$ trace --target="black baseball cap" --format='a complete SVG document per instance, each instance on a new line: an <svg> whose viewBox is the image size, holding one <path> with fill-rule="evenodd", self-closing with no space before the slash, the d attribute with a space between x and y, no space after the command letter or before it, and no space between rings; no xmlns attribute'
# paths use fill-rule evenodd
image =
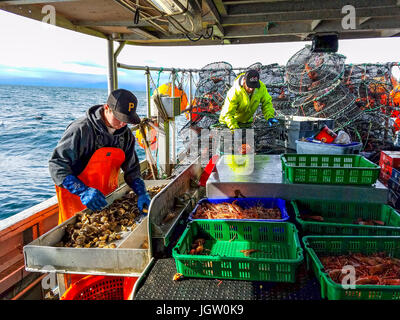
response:
<svg viewBox="0 0 400 320"><path fill-rule="evenodd" d="M259 80L260 76L259 77L259 72L255 70L250 70L246 72L245 77L247 87L252 88L259 88L260 86Z"/></svg>
<svg viewBox="0 0 400 320"><path fill-rule="evenodd" d="M112 111L116 119L122 122L133 124L139 124L141 120L140 119L136 112L138 101L135 95L131 92L127 90L123 89L118 89L111 92L108 98L107 103Z"/></svg>

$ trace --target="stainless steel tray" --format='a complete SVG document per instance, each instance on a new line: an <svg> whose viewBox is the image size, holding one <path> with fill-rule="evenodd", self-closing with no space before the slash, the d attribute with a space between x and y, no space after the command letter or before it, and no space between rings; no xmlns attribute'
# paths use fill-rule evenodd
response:
<svg viewBox="0 0 400 320"><path fill-rule="evenodd" d="M44 273L53 272L71 274L105 275L136 276L140 276L143 271L151 259L151 253L150 246L143 248L143 244L148 238L148 218L143 219L134 230L123 233L121 239L114 242L118 247L114 249L102 248L76 248L54 247L63 238L67 225L75 222L77 217L72 217L24 247L25 267L27 271ZM125 195L131 189L126 184L120 187L106 198L109 204ZM149 180L145 182L146 187L159 186L167 184L172 180Z"/></svg>

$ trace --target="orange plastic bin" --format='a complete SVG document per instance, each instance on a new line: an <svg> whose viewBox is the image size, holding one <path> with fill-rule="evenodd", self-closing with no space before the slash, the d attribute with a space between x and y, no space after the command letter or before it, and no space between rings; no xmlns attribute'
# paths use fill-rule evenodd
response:
<svg viewBox="0 0 400 320"><path fill-rule="evenodd" d="M133 290L134 285L138 278L136 277L101 276L86 276L72 285L59 300L128 300Z"/></svg>

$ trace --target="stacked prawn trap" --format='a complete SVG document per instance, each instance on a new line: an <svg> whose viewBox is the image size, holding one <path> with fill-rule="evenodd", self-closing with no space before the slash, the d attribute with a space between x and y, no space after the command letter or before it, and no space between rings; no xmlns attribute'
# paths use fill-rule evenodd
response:
<svg viewBox="0 0 400 320"><path fill-rule="evenodd" d="M190 222L174 249L173 254L178 272L189 277L227 279L280 282L296 282L296 269L304 260L297 229L292 223L286 222L289 218L284 200L273 198L229 198L225 199L201 199L189 217Z"/></svg>

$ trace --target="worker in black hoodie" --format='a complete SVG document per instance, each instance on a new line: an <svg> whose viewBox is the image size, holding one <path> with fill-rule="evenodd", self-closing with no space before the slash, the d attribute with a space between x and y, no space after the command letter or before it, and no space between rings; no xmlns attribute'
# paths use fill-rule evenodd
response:
<svg viewBox="0 0 400 320"><path fill-rule="evenodd" d="M51 176L55 183L59 207L59 224L70 218L76 213L87 207L93 211L100 210L107 205L105 197L118 187L118 175L121 167L124 172L124 180L138 196L138 208L143 214L143 209L150 206L150 197L147 192L143 181L141 177L139 161L135 149L135 140L132 133L127 124L140 124L140 119L136 112L138 101L134 94L124 89L119 89L110 93L106 104L93 106L87 112L85 117L76 120L69 125L55 149L49 161L49 168Z"/></svg>

